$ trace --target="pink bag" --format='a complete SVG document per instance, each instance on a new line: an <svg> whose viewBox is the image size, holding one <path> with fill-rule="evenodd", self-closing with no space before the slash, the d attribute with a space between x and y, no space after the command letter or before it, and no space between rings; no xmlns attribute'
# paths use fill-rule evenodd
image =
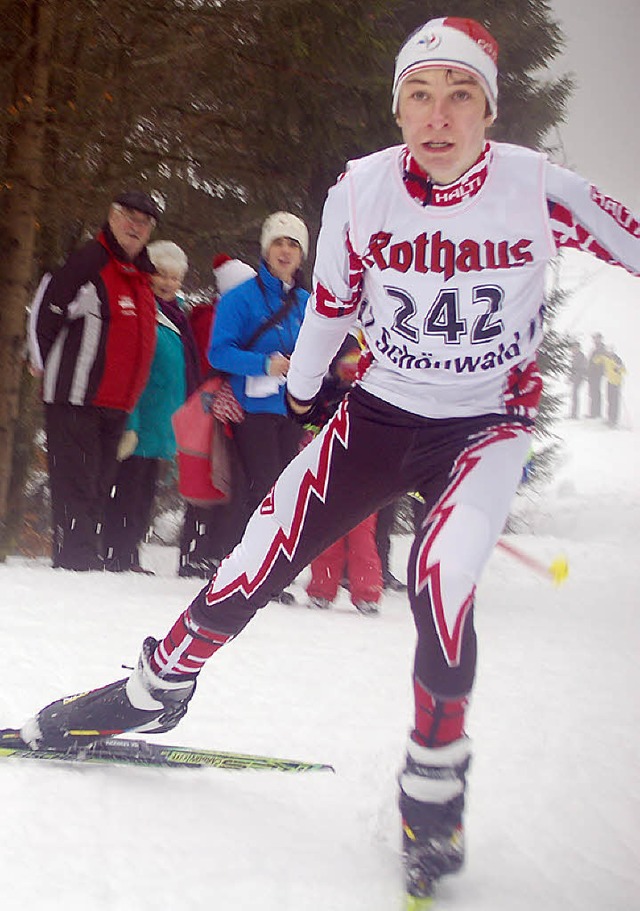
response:
<svg viewBox="0 0 640 911"><path fill-rule="evenodd" d="M227 503L231 499L230 428L213 414L213 404L225 380L220 377L215 377L204 382L171 417L177 445L178 485L180 494L193 505L207 506Z"/></svg>

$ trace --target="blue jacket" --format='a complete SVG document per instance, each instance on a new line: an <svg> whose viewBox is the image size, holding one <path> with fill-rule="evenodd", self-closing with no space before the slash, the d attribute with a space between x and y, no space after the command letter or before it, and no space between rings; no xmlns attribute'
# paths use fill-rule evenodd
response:
<svg viewBox="0 0 640 911"><path fill-rule="evenodd" d="M173 459L176 452L176 443L170 416L185 402L187 390L185 351L179 329L158 309L157 339L155 352L148 381L127 423L127 428L135 431L138 436L138 443L133 455L146 458Z"/></svg>
<svg viewBox="0 0 640 911"><path fill-rule="evenodd" d="M219 300L208 356L213 367L230 375L230 382L237 400L248 413L286 414L283 384L274 394L261 397L247 396L245 386L246 377L267 375L268 356L278 352L290 357L298 336L304 315L309 293L300 287L295 288L296 303L279 325L272 327L262 334L249 351L244 349L259 326L279 310L283 303L284 291L282 282L270 273L265 263L261 261L259 271L265 290L264 295L255 277L225 293Z"/></svg>

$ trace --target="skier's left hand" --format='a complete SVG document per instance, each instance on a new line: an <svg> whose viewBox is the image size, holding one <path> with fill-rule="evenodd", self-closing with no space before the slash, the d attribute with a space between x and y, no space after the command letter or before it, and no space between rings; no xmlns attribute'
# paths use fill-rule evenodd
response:
<svg viewBox="0 0 640 911"><path fill-rule="evenodd" d="M285 401L288 413L291 418L299 424L304 425L310 422L314 408L317 402L317 397L307 401L303 401L296 398L287 390L285 392Z"/></svg>

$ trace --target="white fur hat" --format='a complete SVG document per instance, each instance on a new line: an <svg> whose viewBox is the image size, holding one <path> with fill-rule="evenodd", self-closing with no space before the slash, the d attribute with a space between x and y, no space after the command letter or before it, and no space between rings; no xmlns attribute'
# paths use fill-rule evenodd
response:
<svg viewBox="0 0 640 911"><path fill-rule="evenodd" d="M445 17L431 20L419 28L408 38L397 56L393 84L393 114L397 113L400 86L408 76L421 69L435 67L447 67L467 72L477 80L486 95L492 113L496 115L498 94L497 79L498 71L497 66L498 44L488 31L479 23L474 20L455 17Z"/></svg>
<svg viewBox="0 0 640 911"><path fill-rule="evenodd" d="M306 259L308 252L309 240L307 226L299 217L287 212L279 211L268 216L262 226L261 239L261 252L265 258L271 245L277 238L286 237L298 242Z"/></svg>
<svg viewBox="0 0 640 911"><path fill-rule="evenodd" d="M222 253L214 257L212 265L218 291L221 295L240 284L252 278L256 275L256 271L248 264L238 259L233 259L227 254Z"/></svg>
<svg viewBox="0 0 640 911"><path fill-rule="evenodd" d="M148 245L147 250L150 260L157 269L167 269L177 272L182 280L186 274L188 267L188 260L184 251L176 244L170 241L160 240L152 243Z"/></svg>

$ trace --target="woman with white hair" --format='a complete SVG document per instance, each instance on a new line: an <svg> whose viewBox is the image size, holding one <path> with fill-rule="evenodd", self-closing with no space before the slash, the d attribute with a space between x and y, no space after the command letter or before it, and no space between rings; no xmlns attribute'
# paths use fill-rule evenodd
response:
<svg viewBox="0 0 640 911"><path fill-rule="evenodd" d="M106 569L115 572L128 571L150 573L140 566L139 547L147 532L162 461L173 461L177 447L170 418L201 381L197 349L186 315L182 311L176 297L188 268L187 256L179 246L169 241L158 241L148 246L149 256L155 268L152 281L157 307L157 343L148 381L134 410L129 417L119 450L120 466L106 509L103 539Z"/></svg>

